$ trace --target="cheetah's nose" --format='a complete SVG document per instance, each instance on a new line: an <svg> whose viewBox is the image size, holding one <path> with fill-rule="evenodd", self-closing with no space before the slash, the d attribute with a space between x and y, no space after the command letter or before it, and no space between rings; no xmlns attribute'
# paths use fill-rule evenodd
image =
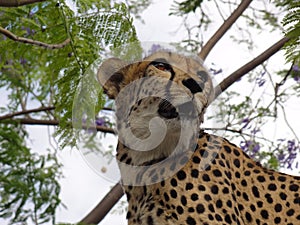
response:
<svg viewBox="0 0 300 225"><path fill-rule="evenodd" d="M166 118L167 119L172 119L178 117L179 114L178 113L176 110L176 108L170 103L166 100L162 100L164 101L161 101L159 105L158 114L162 117Z"/></svg>

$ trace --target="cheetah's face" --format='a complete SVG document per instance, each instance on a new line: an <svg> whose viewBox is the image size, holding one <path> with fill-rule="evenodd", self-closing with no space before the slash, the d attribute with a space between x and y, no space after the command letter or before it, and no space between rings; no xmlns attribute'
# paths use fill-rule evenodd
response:
<svg viewBox="0 0 300 225"><path fill-rule="evenodd" d="M179 140L180 133L184 132L182 129L182 124L198 127L203 118L203 114L209 102L213 96L213 88L211 79L206 70L200 61L194 58L168 52L156 52L140 62L133 63L128 65L119 59L113 58L106 61L101 65L98 71L98 78L108 96L112 98L116 99L117 113L117 128L124 138L122 142L127 146L133 143L132 149L142 151L150 151L163 148L166 156L170 154Z"/></svg>

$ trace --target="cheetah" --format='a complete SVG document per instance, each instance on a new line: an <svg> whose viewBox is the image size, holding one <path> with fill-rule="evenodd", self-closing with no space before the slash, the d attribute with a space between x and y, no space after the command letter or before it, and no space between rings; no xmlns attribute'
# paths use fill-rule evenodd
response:
<svg viewBox="0 0 300 225"><path fill-rule="evenodd" d="M116 112L119 140L117 150L117 158L121 174L122 184L128 200L128 211L126 217L129 225L181 225L226 224L269 225L277 224L296 225L300 224L300 177L288 175L264 168L258 163L254 161L236 145L221 137L206 133L199 128L203 120L203 116L207 107L214 98L214 94L212 81L202 62L194 57L167 51L158 51L138 62L134 62L129 65L117 58L112 58L105 61L99 67L97 77L107 95L111 98L116 100Z"/></svg>

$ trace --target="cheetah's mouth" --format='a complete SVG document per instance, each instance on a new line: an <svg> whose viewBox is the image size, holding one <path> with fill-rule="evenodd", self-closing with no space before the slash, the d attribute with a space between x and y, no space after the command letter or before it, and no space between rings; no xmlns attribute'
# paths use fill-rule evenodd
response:
<svg viewBox="0 0 300 225"><path fill-rule="evenodd" d="M170 119L177 118L179 115L176 109L171 103L166 100L162 100L159 105L158 114L162 117L167 118L165 119Z"/></svg>

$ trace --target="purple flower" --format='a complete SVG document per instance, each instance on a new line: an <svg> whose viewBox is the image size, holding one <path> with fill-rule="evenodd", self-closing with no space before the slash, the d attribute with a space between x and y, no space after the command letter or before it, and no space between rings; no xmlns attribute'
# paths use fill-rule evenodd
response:
<svg viewBox="0 0 300 225"><path fill-rule="evenodd" d="M20 64L25 65L27 62L27 60L23 58L20 58Z"/></svg>
<svg viewBox="0 0 300 225"><path fill-rule="evenodd" d="M95 122L97 126L106 126L106 122L103 118L99 117L97 117Z"/></svg>
<svg viewBox="0 0 300 225"><path fill-rule="evenodd" d="M292 68L293 71L296 72L300 72L300 69L298 65L293 65Z"/></svg>

